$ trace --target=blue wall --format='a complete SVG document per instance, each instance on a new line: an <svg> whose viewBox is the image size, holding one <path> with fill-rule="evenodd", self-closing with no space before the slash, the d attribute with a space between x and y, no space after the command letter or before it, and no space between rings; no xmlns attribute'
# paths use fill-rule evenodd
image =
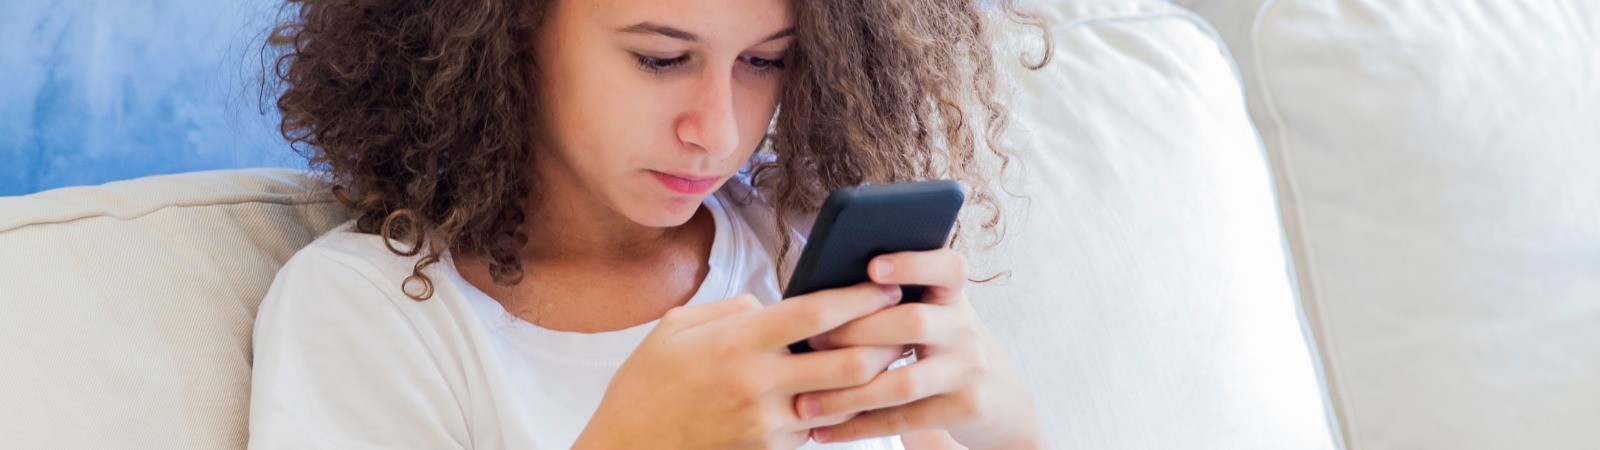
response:
<svg viewBox="0 0 1600 450"><path fill-rule="evenodd" d="M94 184L149 175L212 169L266 166L305 167L277 134L275 109L259 105L255 82L260 73L259 43L274 18L278 2L270 0L4 0L0 13L0 195L18 195L64 186Z"/></svg>
<svg viewBox="0 0 1600 450"><path fill-rule="evenodd" d="M304 167L305 162L292 152L277 134L275 108L261 106L254 85L261 68L258 47L282 0L0 0L0 167L0 196L25 194L65 186L95 184L150 175L213 169L267 166Z"/></svg>

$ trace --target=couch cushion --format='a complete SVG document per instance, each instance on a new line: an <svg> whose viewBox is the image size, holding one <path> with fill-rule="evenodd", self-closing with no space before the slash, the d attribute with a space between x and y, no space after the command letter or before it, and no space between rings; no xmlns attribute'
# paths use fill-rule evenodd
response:
<svg viewBox="0 0 1600 450"><path fill-rule="evenodd" d="M1266 160L1247 116L1239 82L1220 43L1203 22L1186 11L1162 2L1107 2L1031 5L1053 28L1056 59L1042 71L1015 70L1015 124L1009 139L1019 148L1015 188L1032 201L1014 201L1009 235L991 256L973 263L979 274L1010 268L1011 279L971 289L975 304L991 326L1018 356L1034 387L1054 448L1131 449L1329 449L1333 446L1309 347L1298 319ZM1014 30L1014 45L1036 45L1038 32L1025 28Z"/></svg>
<svg viewBox="0 0 1600 450"><path fill-rule="evenodd" d="M1592 0L1275 0L1194 0L1189 3L1223 31L1245 71L1252 112L1276 162L1302 274L1302 295L1317 328L1335 398L1341 407L1351 449L1594 449L1600 435L1600 289L1600 4Z"/></svg>
<svg viewBox="0 0 1600 450"><path fill-rule="evenodd" d="M252 169L159 176L90 187L64 188L26 196L0 198L0 319L0 389L0 441L0 448L242 448L245 442L251 355L250 336L256 308L281 263L316 236L346 219L329 194L312 192L320 185L300 172L283 169Z"/></svg>

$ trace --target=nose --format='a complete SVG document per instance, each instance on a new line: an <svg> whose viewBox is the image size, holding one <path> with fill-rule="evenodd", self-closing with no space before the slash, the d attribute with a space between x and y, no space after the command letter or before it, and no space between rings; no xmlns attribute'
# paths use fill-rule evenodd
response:
<svg viewBox="0 0 1600 450"><path fill-rule="evenodd" d="M738 144L738 127L734 104L735 89L730 71L707 70L699 77L687 110L680 117L676 125L678 137L682 142L702 149L710 156L720 160L728 157L734 153Z"/></svg>

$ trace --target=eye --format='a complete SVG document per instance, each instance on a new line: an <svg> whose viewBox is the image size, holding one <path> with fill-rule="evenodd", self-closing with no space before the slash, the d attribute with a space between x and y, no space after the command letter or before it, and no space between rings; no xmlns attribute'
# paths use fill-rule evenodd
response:
<svg viewBox="0 0 1600 450"><path fill-rule="evenodd" d="M642 69L652 73L661 73L667 71L683 64L688 61L688 55L682 55L671 58L662 58L639 54L634 54L638 64Z"/></svg>
<svg viewBox="0 0 1600 450"><path fill-rule="evenodd" d="M758 72L764 72L776 69L782 70L785 67L783 59L768 59L751 56L742 56L741 59L743 60Z"/></svg>

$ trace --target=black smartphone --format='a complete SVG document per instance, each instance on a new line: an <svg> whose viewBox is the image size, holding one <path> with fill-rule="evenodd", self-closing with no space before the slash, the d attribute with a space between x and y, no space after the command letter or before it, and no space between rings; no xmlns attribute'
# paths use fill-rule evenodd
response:
<svg viewBox="0 0 1600 450"><path fill-rule="evenodd" d="M934 180L878 185L866 185L842 188L831 193L822 206L783 295L788 298L823 290L844 287L870 281L867 269L872 258L887 253L934 250L945 247L964 201L964 192L957 182L949 180ZM924 286L903 285L901 303L920 301ZM809 343L803 340L789 345L792 354L814 351Z"/></svg>

